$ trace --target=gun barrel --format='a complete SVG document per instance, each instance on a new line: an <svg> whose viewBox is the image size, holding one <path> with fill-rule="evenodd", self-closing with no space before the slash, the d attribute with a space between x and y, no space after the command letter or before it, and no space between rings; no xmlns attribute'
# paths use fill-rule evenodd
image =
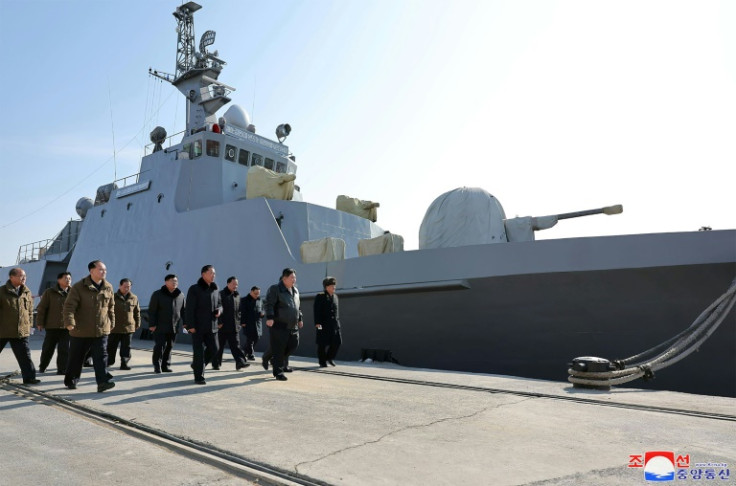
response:
<svg viewBox="0 0 736 486"><path fill-rule="evenodd" d="M558 220L567 219L591 215L598 214L606 214L608 215L619 214L623 212L623 208L621 204L596 209L586 210L567 213L557 215Z"/></svg>

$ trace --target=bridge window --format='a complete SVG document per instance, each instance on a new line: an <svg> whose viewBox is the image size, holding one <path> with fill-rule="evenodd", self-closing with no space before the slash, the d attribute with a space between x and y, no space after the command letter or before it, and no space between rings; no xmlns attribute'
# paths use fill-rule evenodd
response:
<svg viewBox="0 0 736 486"><path fill-rule="evenodd" d="M273 159L267 158L265 160L265 168L269 169L270 170L274 170L274 163Z"/></svg>
<svg viewBox="0 0 736 486"><path fill-rule="evenodd" d="M178 158L183 159L187 158L192 159L200 157L202 154L202 144L201 140L196 140L196 141L184 144L182 151L179 154Z"/></svg>
<svg viewBox="0 0 736 486"><path fill-rule="evenodd" d="M250 155L249 151L242 149L240 149L238 161L239 164L246 166L248 166L248 162L249 156Z"/></svg>
<svg viewBox="0 0 736 486"><path fill-rule="evenodd" d="M263 166L263 156L254 153L252 154L252 158L251 165L253 166L257 165L259 166Z"/></svg>
<svg viewBox="0 0 736 486"><path fill-rule="evenodd" d="M206 140L206 152L208 156L217 157L219 157L220 151L220 142L218 141L210 140Z"/></svg>
<svg viewBox="0 0 736 486"><path fill-rule="evenodd" d="M286 164L282 162L277 162L276 165L276 172L281 173L285 173L286 171Z"/></svg>
<svg viewBox="0 0 736 486"><path fill-rule="evenodd" d="M226 160L234 162L236 157L237 152L237 148L231 145L226 145L225 150L225 158Z"/></svg>

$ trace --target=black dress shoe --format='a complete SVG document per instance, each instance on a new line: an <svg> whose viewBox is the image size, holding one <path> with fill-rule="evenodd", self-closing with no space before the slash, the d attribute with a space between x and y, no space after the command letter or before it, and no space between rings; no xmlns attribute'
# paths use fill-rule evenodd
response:
<svg viewBox="0 0 736 486"><path fill-rule="evenodd" d="M101 393L105 391L115 387L115 383L113 382L108 381L98 385L97 390L98 393Z"/></svg>
<svg viewBox="0 0 736 486"><path fill-rule="evenodd" d="M294 371L293 368L288 367L284 367L283 370L285 372L290 373Z"/></svg>
<svg viewBox="0 0 736 486"><path fill-rule="evenodd" d="M236 370L238 370L249 367L250 365L250 363L244 362L241 364L236 365Z"/></svg>
<svg viewBox="0 0 736 486"><path fill-rule="evenodd" d="M333 360L327 360L327 361L329 364L330 365L334 367L336 366L336 365Z"/></svg>
<svg viewBox="0 0 736 486"><path fill-rule="evenodd" d="M39 367L38 370L39 373L44 373L46 370L46 368L44 367Z"/></svg>
<svg viewBox="0 0 736 486"><path fill-rule="evenodd" d="M206 383L207 382L203 379L199 379L201 380L195 380L195 384L200 385L205 385Z"/></svg>
<svg viewBox="0 0 736 486"><path fill-rule="evenodd" d="M256 359L254 355L248 355L247 358L247 360L251 361L255 361L255 359Z"/></svg>
<svg viewBox="0 0 736 486"><path fill-rule="evenodd" d="M321 367L327 367L327 364L324 362L320 362L319 365Z"/></svg>
<svg viewBox="0 0 736 486"><path fill-rule="evenodd" d="M29 380L23 380L23 384L26 385L35 385L41 382L41 380L36 379L33 379Z"/></svg>
<svg viewBox="0 0 736 486"><path fill-rule="evenodd" d="M159 368L154 368L154 373L159 374L161 373L161 369Z"/></svg>
<svg viewBox="0 0 736 486"><path fill-rule="evenodd" d="M279 381L287 381L288 379L285 375L281 374L275 376L275 379Z"/></svg>
<svg viewBox="0 0 736 486"><path fill-rule="evenodd" d="M168 373L173 372L173 370L169 368L162 368L161 371L164 372Z"/></svg>
<svg viewBox="0 0 736 486"><path fill-rule="evenodd" d="M121 365L120 368L120 370L132 370L130 369L132 368L127 365Z"/></svg>
<svg viewBox="0 0 736 486"><path fill-rule="evenodd" d="M268 361L264 360L262 361L262 365L265 371L269 369L269 365Z"/></svg>
<svg viewBox="0 0 736 486"><path fill-rule="evenodd" d="M72 384L74 383L70 384L65 384L65 385L67 388L72 390L77 388L76 384Z"/></svg>

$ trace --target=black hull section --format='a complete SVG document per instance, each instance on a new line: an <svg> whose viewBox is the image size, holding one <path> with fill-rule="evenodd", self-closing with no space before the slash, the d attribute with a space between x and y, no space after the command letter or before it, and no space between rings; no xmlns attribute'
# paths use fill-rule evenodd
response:
<svg viewBox="0 0 736 486"><path fill-rule="evenodd" d="M734 263L492 277L468 280L469 289L340 296L344 343L338 359L358 360L362 348L390 350L399 363L407 366L498 374L561 381L567 380L567 362L578 356L598 356L610 359L625 358L655 346L688 327L699 314L728 288L736 273ZM625 386L723 396L736 397L736 317L733 309L720 327L700 349L675 365L657 372L654 381L637 380ZM311 299L303 299L305 324L298 355L315 356Z"/></svg>

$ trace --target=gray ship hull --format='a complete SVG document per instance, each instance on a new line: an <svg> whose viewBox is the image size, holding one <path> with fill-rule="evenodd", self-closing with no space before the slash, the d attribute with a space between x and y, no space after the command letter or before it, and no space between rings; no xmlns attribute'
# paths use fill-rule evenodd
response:
<svg viewBox="0 0 736 486"><path fill-rule="evenodd" d="M437 290L340 297L344 343L339 356L345 359L358 359L363 348L388 350L402 365L440 369L488 373L562 381L566 379L567 363L574 357L591 355L614 359L628 357L661 343L685 328L718 296L727 288L734 275L734 264L705 265L510 276L469 279L466 288L459 290ZM679 363L658 372L652 381L637 380L626 386L671 390L710 395L736 397L736 320L733 309L726 320L702 347ZM303 335L299 355L314 355L314 332L310 327ZM310 300L304 307L306 313L312 312Z"/></svg>

